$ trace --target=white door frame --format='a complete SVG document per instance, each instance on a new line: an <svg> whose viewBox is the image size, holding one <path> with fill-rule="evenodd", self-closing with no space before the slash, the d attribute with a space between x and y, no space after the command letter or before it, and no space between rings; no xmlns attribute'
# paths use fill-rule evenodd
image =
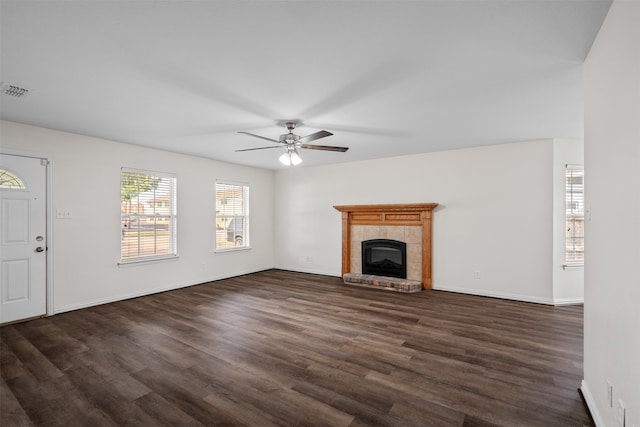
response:
<svg viewBox="0 0 640 427"><path fill-rule="evenodd" d="M46 240L47 244L46 257L46 315L49 316L55 314L54 304L53 281L53 258L54 246L53 242L52 189L52 163L50 154L33 152L3 148L0 148L0 154L4 154L47 160L46 175L46 187L45 191L46 197Z"/></svg>

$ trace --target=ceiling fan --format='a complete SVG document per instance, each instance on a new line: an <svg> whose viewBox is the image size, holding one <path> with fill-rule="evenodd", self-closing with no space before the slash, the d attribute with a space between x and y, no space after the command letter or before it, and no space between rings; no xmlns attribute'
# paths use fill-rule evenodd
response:
<svg viewBox="0 0 640 427"><path fill-rule="evenodd" d="M246 149L234 150L237 152L249 151L284 147L286 151L279 159L281 163L288 166L300 164L302 160L297 150L299 148L343 152L347 151L349 147L344 147L320 145L312 145L307 143L309 142L333 135L332 133L322 130L303 137L293 134L293 131L298 123L294 121L289 121L285 123L288 133L280 135L278 140L242 131L237 132L269 141L280 144L271 146Z"/></svg>

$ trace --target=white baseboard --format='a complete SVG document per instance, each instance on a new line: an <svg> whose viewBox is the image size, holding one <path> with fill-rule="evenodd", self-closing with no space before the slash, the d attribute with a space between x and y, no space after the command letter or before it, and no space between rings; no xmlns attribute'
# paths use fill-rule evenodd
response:
<svg viewBox="0 0 640 427"><path fill-rule="evenodd" d="M431 289L436 290L468 294L488 297L526 302L550 305L555 305L555 301L551 299L527 296L523 295L511 294L465 288L457 288L435 285Z"/></svg>
<svg viewBox="0 0 640 427"><path fill-rule="evenodd" d="M329 272L321 270L309 269L304 268L280 265L272 267L275 269L297 272L315 274L334 277L341 277L341 275L334 272Z"/></svg>
<svg viewBox="0 0 640 427"><path fill-rule="evenodd" d="M107 297L64 306L55 308L53 314L57 314L114 302L140 297L187 287L209 282L215 281L271 269L273 267L266 267L253 270L248 270L226 275L218 276L193 282L186 282L176 283L155 288L147 289L135 292Z"/></svg>
<svg viewBox="0 0 640 427"><path fill-rule="evenodd" d="M605 424L601 417L596 405L595 400L589 389L588 385L583 378L580 389L584 398L592 418L593 418L596 427L604 427Z"/></svg>
<svg viewBox="0 0 640 427"><path fill-rule="evenodd" d="M559 299L554 299L552 303L556 306L577 305L584 304L584 298L563 298Z"/></svg>
<svg viewBox="0 0 640 427"><path fill-rule="evenodd" d="M435 285L434 284L433 289L436 290L461 293L496 298L512 300L557 306L575 305L584 304L584 298L571 298L553 299L534 297L524 295L510 294L467 288L457 288Z"/></svg>

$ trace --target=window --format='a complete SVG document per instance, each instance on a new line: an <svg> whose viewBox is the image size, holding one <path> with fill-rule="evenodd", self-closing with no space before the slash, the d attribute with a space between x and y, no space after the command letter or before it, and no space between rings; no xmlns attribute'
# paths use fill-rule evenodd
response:
<svg viewBox="0 0 640 427"><path fill-rule="evenodd" d="M177 220L176 197L177 183L174 175L162 173L127 169L123 168L121 172L121 263L174 257L177 255Z"/></svg>
<svg viewBox="0 0 640 427"><path fill-rule="evenodd" d="M25 190L26 188L25 184L19 177L8 170L0 169L0 188L7 189L12 189Z"/></svg>
<svg viewBox="0 0 640 427"><path fill-rule="evenodd" d="M567 165L565 169L565 187L566 201L565 205L566 215L566 236L565 267L580 266L584 265L584 222L585 218L584 203L584 167L581 165Z"/></svg>
<svg viewBox="0 0 640 427"><path fill-rule="evenodd" d="M249 247L249 189L248 185L244 184L216 181L216 250L223 250Z"/></svg>

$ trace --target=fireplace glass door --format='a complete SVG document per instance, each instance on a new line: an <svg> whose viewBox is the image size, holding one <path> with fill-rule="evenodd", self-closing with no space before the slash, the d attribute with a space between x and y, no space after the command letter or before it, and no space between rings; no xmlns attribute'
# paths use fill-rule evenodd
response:
<svg viewBox="0 0 640 427"><path fill-rule="evenodd" d="M406 243L397 241L385 239L375 239L362 242L362 273L383 276L401 278L406 278Z"/></svg>

